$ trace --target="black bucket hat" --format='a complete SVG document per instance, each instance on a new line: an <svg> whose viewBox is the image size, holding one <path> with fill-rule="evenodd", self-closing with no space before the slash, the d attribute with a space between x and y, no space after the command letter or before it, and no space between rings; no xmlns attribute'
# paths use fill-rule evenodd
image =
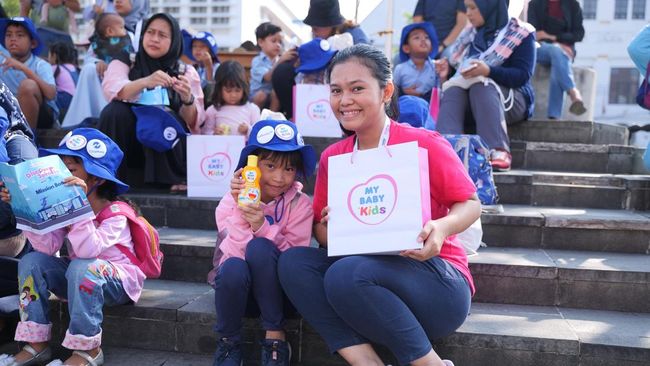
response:
<svg viewBox="0 0 650 366"><path fill-rule="evenodd" d="M331 27L338 26L344 23L345 19L341 14L338 0L311 0L307 17L303 21L306 25L321 27Z"/></svg>

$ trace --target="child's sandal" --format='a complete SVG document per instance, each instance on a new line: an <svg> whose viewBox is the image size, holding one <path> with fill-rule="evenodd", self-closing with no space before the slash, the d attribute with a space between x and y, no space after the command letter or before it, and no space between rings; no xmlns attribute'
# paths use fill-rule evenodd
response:
<svg viewBox="0 0 650 366"><path fill-rule="evenodd" d="M0 356L0 365L5 366L26 366L41 365L51 360L52 356L51 348L47 347L40 352L38 352L30 345L28 344L23 347L23 350L27 352L33 356L29 359L21 362L15 360L14 356L4 355Z"/></svg>

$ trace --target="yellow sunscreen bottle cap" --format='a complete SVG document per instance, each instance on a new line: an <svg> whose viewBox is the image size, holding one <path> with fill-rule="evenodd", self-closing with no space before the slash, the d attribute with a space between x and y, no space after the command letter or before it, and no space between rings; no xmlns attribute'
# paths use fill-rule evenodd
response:
<svg viewBox="0 0 650 366"><path fill-rule="evenodd" d="M250 166L257 167L258 163L258 157L255 155L248 155L247 160L247 166Z"/></svg>

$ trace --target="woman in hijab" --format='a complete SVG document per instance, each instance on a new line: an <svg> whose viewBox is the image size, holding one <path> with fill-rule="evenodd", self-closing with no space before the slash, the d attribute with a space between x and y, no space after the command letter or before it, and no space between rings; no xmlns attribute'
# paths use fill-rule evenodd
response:
<svg viewBox="0 0 650 366"><path fill-rule="evenodd" d="M509 170L511 165L511 157L506 125L525 120L532 115L534 103L534 94L531 83L531 79L535 64L535 37L534 28L529 24L515 18L508 18L507 0L465 0L468 18L472 26L465 29L451 46L451 58L436 61L436 68L442 81L446 80L442 85L444 92L440 104L440 110L437 123L437 130L444 134L463 134L466 121L476 126L476 133L489 145L492 168L496 170ZM450 80L450 64L458 70Z"/></svg>
<svg viewBox="0 0 650 366"><path fill-rule="evenodd" d="M198 133L204 117L203 102L204 97L201 88L199 75L194 68L179 61L182 51L182 35L177 21L171 15L160 13L151 17L144 25L139 47L133 68L119 60L113 60L107 68L102 85L105 97L111 102L105 107L100 116L99 129L113 139L126 154L119 172L122 178L133 181L133 175L144 169L144 182L171 185L172 192L185 191L186 167L185 140L181 139L166 152L158 152L141 144L136 136L136 115L131 107L136 103L146 104L144 96L150 94L152 90L159 91L159 95L167 94L169 100L164 109L171 116L177 120L186 132Z"/></svg>

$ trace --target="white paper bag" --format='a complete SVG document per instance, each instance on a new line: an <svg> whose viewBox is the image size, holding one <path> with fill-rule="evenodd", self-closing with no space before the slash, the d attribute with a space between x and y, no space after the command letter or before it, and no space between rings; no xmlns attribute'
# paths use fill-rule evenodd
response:
<svg viewBox="0 0 650 366"><path fill-rule="evenodd" d="M303 84L296 84L294 91L294 118L298 129L302 136L315 137L341 137L342 133L339 123L332 110L329 99L330 90L329 85Z"/></svg>
<svg viewBox="0 0 650 366"><path fill-rule="evenodd" d="M360 254L376 254L397 253L402 250L422 248L422 243L417 243L416 239L426 221L430 219L431 212L429 194L429 181L427 151L418 147L416 142L399 144L330 157L328 163L328 205L330 209L328 228L328 256L334 256Z"/></svg>
<svg viewBox="0 0 650 366"><path fill-rule="evenodd" d="M230 191L230 182L238 162L240 153L245 144L245 136L196 135L187 136L187 171L188 197L208 197L221 198Z"/></svg>

